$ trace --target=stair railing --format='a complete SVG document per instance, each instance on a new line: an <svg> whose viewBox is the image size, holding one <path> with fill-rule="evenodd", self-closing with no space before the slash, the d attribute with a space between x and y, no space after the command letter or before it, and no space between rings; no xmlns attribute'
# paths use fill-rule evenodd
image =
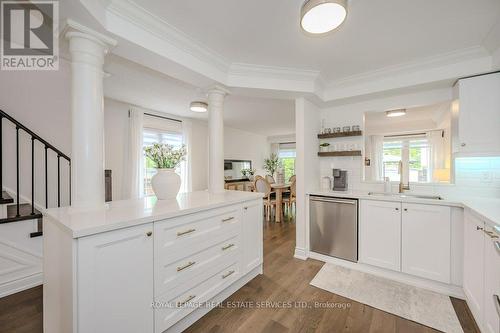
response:
<svg viewBox="0 0 500 333"><path fill-rule="evenodd" d="M61 157L67 161L69 169L69 203L71 206L71 159L62 152L35 133L6 113L0 109L0 190L3 190L3 146L2 127L4 118L8 120L15 125L16 131L16 213L16 217L20 217L20 173L19 140L19 131L21 130L27 133L31 138L31 215L35 215L35 152L35 141L37 141L44 145L45 153L45 208L48 208L48 150L54 151L57 155L57 207L61 206L60 169L61 165L60 161Z"/></svg>

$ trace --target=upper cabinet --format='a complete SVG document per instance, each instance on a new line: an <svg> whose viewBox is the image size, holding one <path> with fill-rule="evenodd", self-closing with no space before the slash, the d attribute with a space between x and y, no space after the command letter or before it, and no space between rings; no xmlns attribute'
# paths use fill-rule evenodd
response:
<svg viewBox="0 0 500 333"><path fill-rule="evenodd" d="M493 73L459 80L454 88L454 102L452 106L452 128L453 136L452 145L453 153L459 153L467 155L480 155L500 153L500 73Z"/></svg>

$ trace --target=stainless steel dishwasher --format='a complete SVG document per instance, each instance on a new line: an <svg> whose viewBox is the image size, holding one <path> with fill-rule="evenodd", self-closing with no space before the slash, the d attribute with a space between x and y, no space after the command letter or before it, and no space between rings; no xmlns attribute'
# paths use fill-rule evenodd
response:
<svg viewBox="0 0 500 333"><path fill-rule="evenodd" d="M358 260L358 199L352 199L316 196L310 196L310 251L327 255L355 262Z"/></svg>

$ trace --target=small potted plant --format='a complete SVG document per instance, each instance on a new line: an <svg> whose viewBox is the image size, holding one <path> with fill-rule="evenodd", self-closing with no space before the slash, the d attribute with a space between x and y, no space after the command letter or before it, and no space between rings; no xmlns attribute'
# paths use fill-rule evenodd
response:
<svg viewBox="0 0 500 333"><path fill-rule="evenodd" d="M177 197L181 184L181 178L175 171L181 162L185 160L186 150L185 144L177 148L172 145L164 144L155 144L144 148L145 156L152 161L157 169L157 173L152 177L151 182L152 187L155 194L159 200L172 199Z"/></svg>
<svg viewBox="0 0 500 333"><path fill-rule="evenodd" d="M273 153L270 157L265 159L264 162L264 168L270 176L274 177L276 171L279 167L280 166L280 162L278 157L277 155Z"/></svg>
<svg viewBox="0 0 500 333"><path fill-rule="evenodd" d="M329 150L330 143L322 143L319 145L320 151L321 152L328 152Z"/></svg>

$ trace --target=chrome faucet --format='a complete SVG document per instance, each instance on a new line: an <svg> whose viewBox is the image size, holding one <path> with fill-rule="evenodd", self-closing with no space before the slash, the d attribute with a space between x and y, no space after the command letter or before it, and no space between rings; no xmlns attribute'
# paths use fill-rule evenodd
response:
<svg viewBox="0 0 500 333"><path fill-rule="evenodd" d="M401 161L399 161L399 172L400 176L399 189L399 193L404 193L405 190L410 190L410 186L408 181L408 184L404 184L403 181L403 162Z"/></svg>

